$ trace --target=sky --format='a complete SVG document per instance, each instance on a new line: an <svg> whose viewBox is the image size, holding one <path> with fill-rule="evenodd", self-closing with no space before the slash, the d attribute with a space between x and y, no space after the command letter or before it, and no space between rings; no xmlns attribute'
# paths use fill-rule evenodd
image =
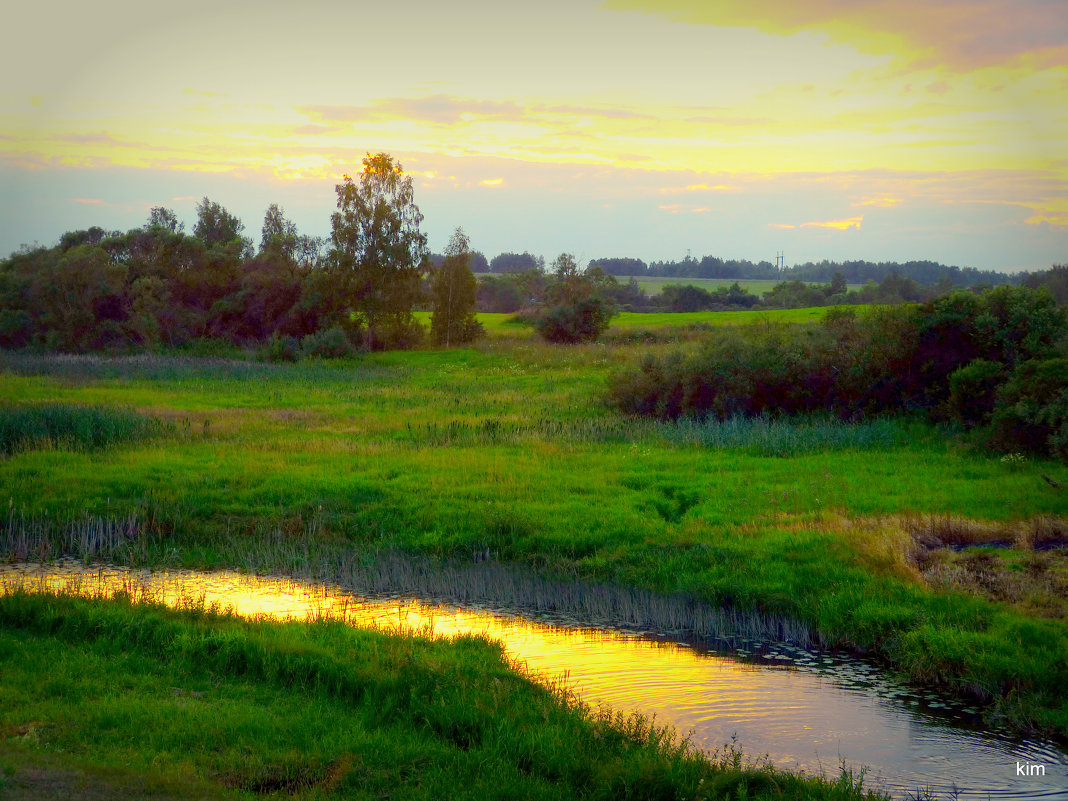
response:
<svg viewBox="0 0 1068 801"><path fill-rule="evenodd" d="M590 258L628 255L648 261L706 255L795 263L825 259L928 260L982 269L1040 269L1068 261L1068 19L1064 0L702 0L577 0L524 3L395 0L389 3L192 0L179 4L99 0L93 3L41 0L9 8L0 66L0 254L28 244L52 245L64 231L96 225L119 231L142 225L153 205L172 208L191 230L198 200L207 196L240 217L256 242L267 205L278 202L303 233L327 236L341 176L357 174L367 153L389 152L411 176L431 247L440 251L458 225L487 257L505 251Z"/></svg>

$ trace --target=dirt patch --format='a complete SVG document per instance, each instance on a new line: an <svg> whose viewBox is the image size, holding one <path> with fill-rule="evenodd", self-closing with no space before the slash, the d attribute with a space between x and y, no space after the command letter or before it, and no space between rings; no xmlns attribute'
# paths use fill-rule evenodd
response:
<svg viewBox="0 0 1068 801"><path fill-rule="evenodd" d="M114 801L124 799L137 799L147 801L178 801L191 798L206 799L219 798L222 793L204 780L192 776L186 781L173 778L142 776L131 771L82 765L72 757L49 753L39 748L27 749L12 747L0 742L0 763L4 768L0 775L0 797L7 801L53 801L57 799L80 799L84 801Z"/></svg>
<svg viewBox="0 0 1068 801"><path fill-rule="evenodd" d="M1068 619L1068 521L1050 516L1040 516L1027 521L1004 523L974 520L953 516L904 518L902 523L914 541L908 557L919 573L923 581L934 588L967 592L1017 607L1029 614L1060 619Z"/></svg>

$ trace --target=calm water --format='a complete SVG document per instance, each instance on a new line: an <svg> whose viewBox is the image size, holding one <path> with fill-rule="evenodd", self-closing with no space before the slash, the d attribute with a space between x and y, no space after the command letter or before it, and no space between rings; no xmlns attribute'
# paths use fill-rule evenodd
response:
<svg viewBox="0 0 1068 801"><path fill-rule="evenodd" d="M733 740L749 755L767 755L778 766L836 776L842 760L855 771L866 768L866 784L887 790L900 798L925 787L945 797L1068 799L1068 755L1052 743L1018 739L980 727L977 711L955 702L915 693L861 660L834 657L780 645L753 643L730 657L684 643L632 632L586 628L560 620L532 619L494 610L462 608L403 599L370 599L353 595L340 587L250 576L228 571L204 573L189 571L152 572L72 564L44 565L0 565L0 589L22 584L71 589L88 594L108 594L120 589L173 604L189 600L217 603L240 614L292 619L324 614L341 616L355 625L432 630L434 634L480 633L499 640L535 673L566 680L587 702L655 714L658 722L669 722L709 752ZM1017 776L1017 764L1043 765L1045 776Z"/></svg>

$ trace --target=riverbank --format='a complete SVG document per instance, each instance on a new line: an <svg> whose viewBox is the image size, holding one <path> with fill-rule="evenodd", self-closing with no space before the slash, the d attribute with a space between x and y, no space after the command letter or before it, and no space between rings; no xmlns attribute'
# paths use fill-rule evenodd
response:
<svg viewBox="0 0 1068 801"><path fill-rule="evenodd" d="M338 622L274 623L247 620L201 608L173 610L153 605L18 592L0 597L0 643L4 680L0 685L0 786L13 798L30 798L72 790L108 798L244 798L279 792L293 798L490 798L545 799L755 798L874 799L846 772L832 782L794 775L746 760L730 747L709 759L648 719L591 710L562 687L541 685L505 658L499 645L477 637L436 639L411 633L358 630Z"/></svg>

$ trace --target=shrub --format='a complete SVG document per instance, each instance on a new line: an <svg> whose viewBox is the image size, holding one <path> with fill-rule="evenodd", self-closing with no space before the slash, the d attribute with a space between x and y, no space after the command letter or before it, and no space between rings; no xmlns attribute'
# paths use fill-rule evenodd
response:
<svg viewBox="0 0 1068 801"><path fill-rule="evenodd" d="M594 295L570 305L555 306L536 322L536 328L539 334L549 342L575 344L573 343L595 341L608 326L614 310L611 302Z"/></svg>
<svg viewBox="0 0 1068 801"><path fill-rule="evenodd" d="M946 406L949 416L970 426L988 423L994 408L998 387L1005 377L1003 365L993 361L982 359L976 359L963 367L959 368L949 375L949 396Z"/></svg>
<svg viewBox="0 0 1068 801"><path fill-rule="evenodd" d="M284 335L274 332L270 338L260 351L260 358L273 362L293 362L297 360L300 353L300 343L295 337Z"/></svg>
<svg viewBox="0 0 1068 801"><path fill-rule="evenodd" d="M993 429L991 443L994 447L1013 452L1023 450L1051 455L1068 462L1068 357L1042 360L1030 360L1022 363L997 393L997 403L992 416Z"/></svg>
<svg viewBox="0 0 1068 801"><path fill-rule="evenodd" d="M300 342L300 353L304 356L316 356L324 358L342 358L354 354L356 350L339 324L326 329L322 329L302 338Z"/></svg>
<svg viewBox="0 0 1068 801"><path fill-rule="evenodd" d="M1068 358L1056 357L1066 332L1065 311L1054 306L1048 293L1001 287L978 296L960 292L923 307L898 307L875 310L859 317L850 310L833 311L819 327L764 326L718 331L697 351L647 359L638 368L611 377L607 399L623 412L670 419L794 414L825 410L851 420L874 413L926 409L930 415L959 421L970 427L993 423L990 444L1009 451L1023 450L1068 458Z"/></svg>

